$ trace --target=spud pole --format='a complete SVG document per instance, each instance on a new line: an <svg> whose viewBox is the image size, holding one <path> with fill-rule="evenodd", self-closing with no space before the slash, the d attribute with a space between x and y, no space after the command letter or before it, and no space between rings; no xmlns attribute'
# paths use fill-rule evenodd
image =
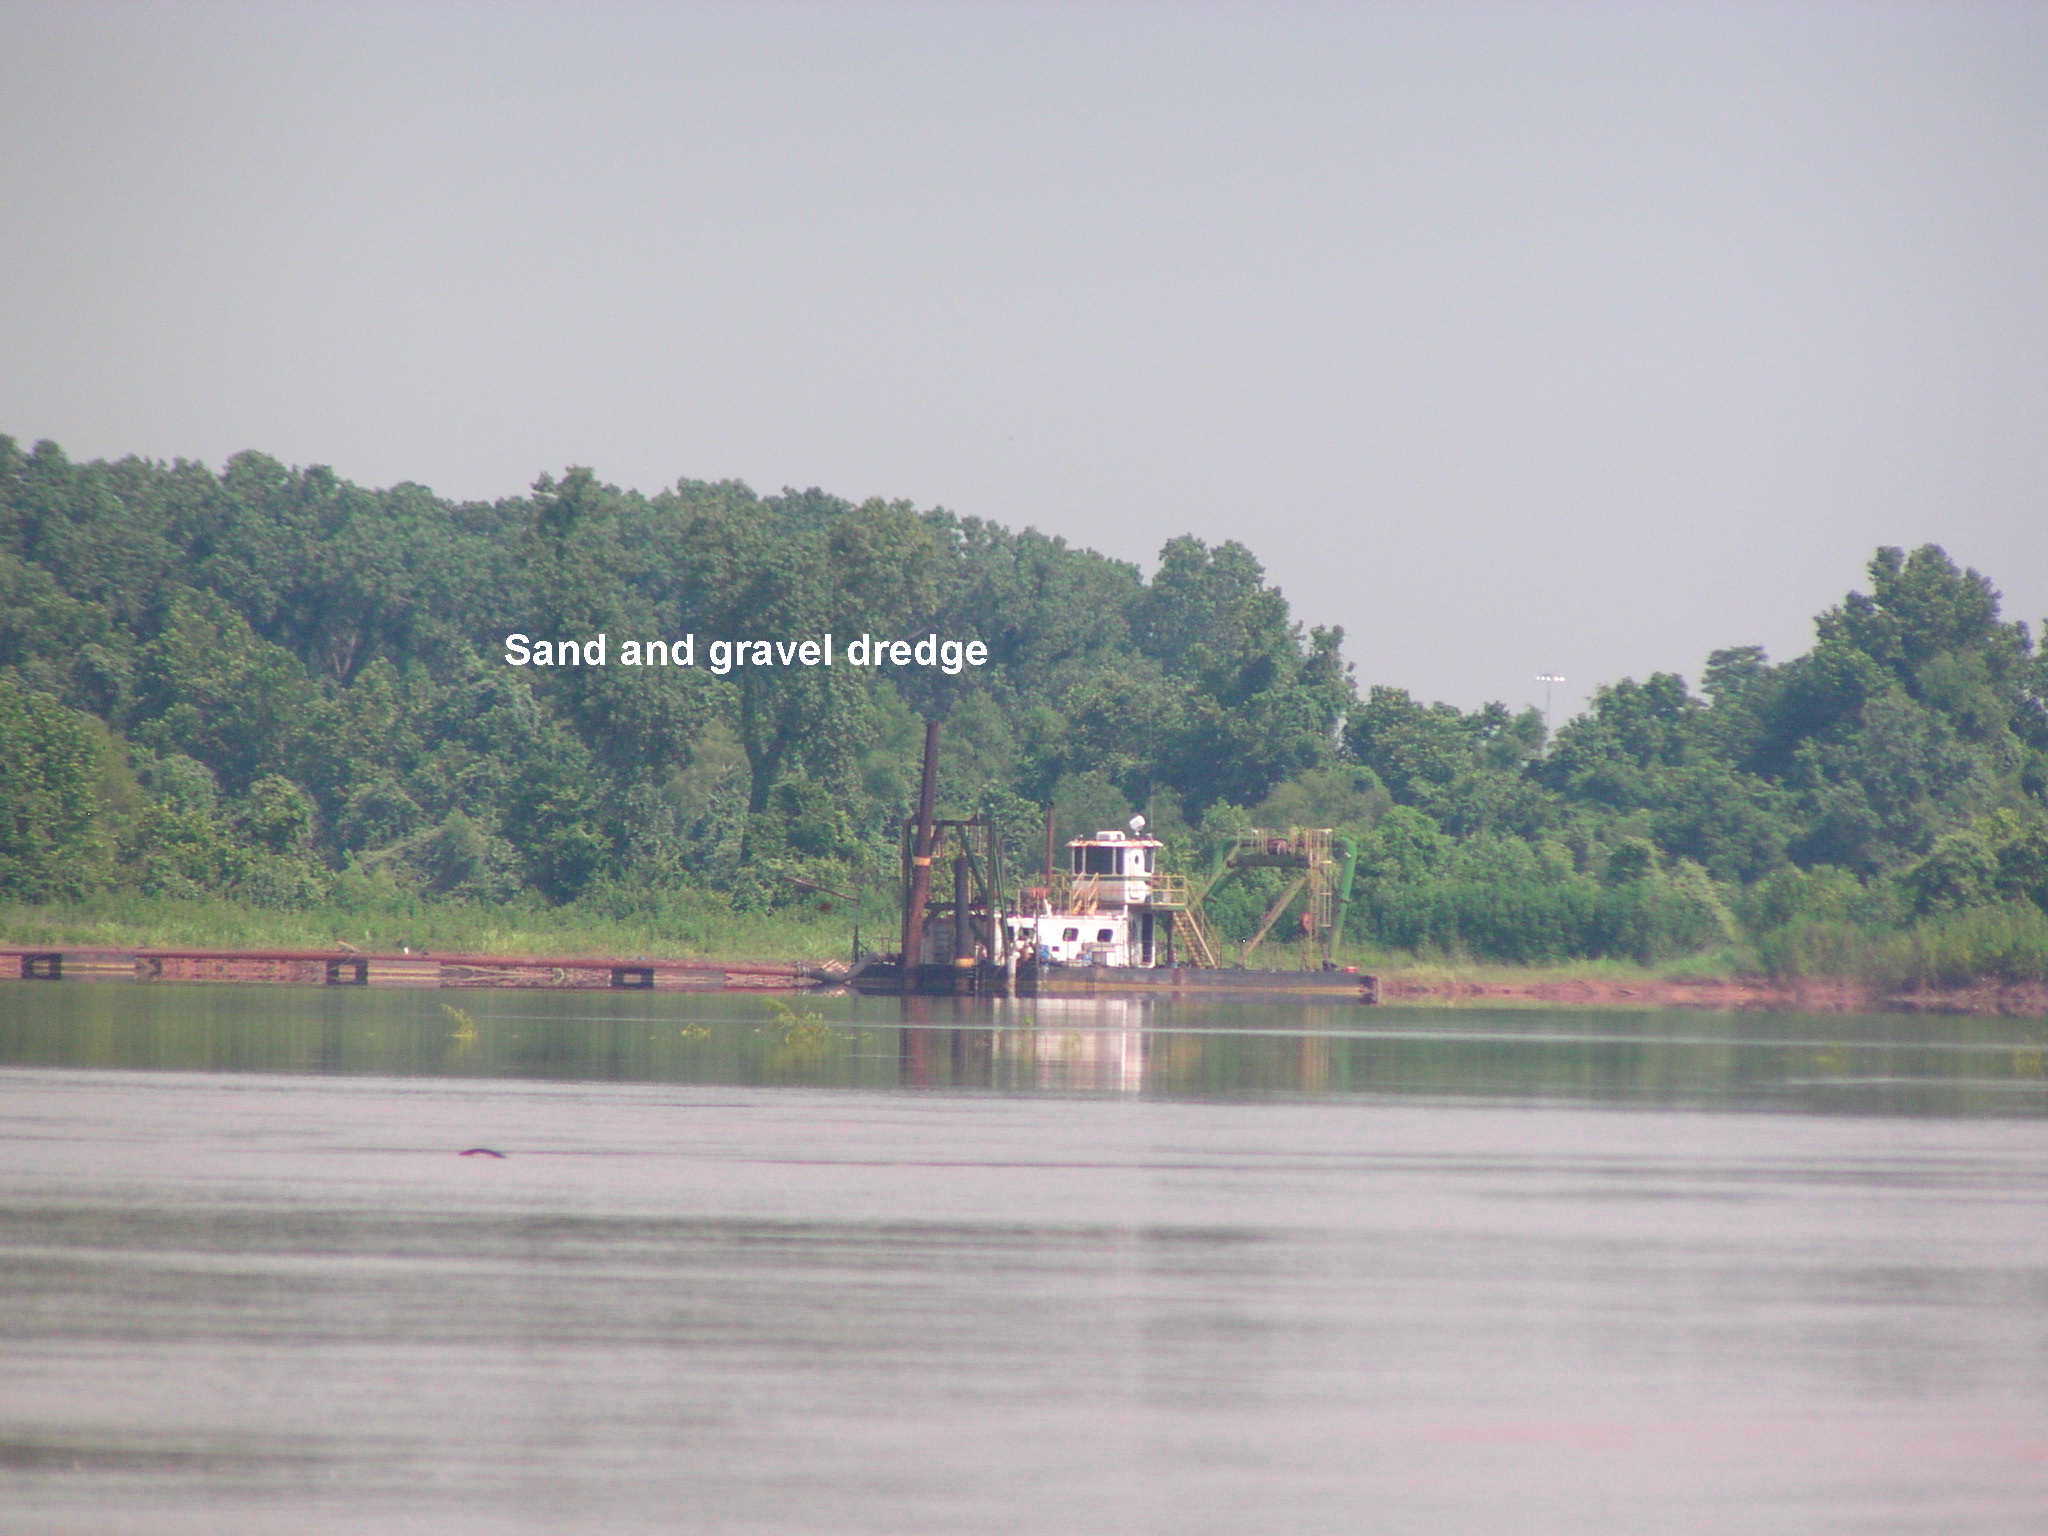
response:
<svg viewBox="0 0 2048 1536"><path fill-rule="evenodd" d="M940 724L935 718L926 722L921 787L912 850L909 886L903 913L902 953L902 985L905 992L915 990L922 949L926 906L930 895Z"/></svg>

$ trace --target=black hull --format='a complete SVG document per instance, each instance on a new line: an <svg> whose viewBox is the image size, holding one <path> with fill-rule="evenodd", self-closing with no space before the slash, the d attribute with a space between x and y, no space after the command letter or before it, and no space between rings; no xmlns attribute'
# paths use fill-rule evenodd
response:
<svg viewBox="0 0 2048 1536"><path fill-rule="evenodd" d="M1378 1001L1378 977L1358 972L1167 967L1031 966L1021 967L1016 977L1016 996L1082 996L1115 997L1174 995L1261 997L1306 997L1374 1003ZM990 966L958 967L931 964L920 967L908 988L900 965L892 960L872 962L847 980L854 991L868 995L899 995L906 991L921 995L1003 995L1005 978L1002 969Z"/></svg>

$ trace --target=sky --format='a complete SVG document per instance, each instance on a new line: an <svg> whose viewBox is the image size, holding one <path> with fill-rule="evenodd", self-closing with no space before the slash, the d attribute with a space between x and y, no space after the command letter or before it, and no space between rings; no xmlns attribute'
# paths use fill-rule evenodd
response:
<svg viewBox="0 0 2048 1536"><path fill-rule="evenodd" d="M0 0L0 433L86 458L225 459L247 448L379 486L415 480L454 500L505 498L574 463L649 494L684 478L889 498L1050 533L1149 568L1170 537L1246 543L1305 624L1341 624L1358 679L1469 707L1501 700L1576 711L1598 685L1669 669L1696 681L1710 650L1759 643L1782 661L1811 645L1813 616L1860 586L1877 547L1935 542L1994 581L2012 619L2048 612L2048 5L927 3L161 4Z"/></svg>

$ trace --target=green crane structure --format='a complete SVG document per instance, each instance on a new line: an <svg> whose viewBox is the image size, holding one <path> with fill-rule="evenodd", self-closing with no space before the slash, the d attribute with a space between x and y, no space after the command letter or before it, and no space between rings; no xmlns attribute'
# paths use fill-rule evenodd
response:
<svg viewBox="0 0 2048 1536"><path fill-rule="evenodd" d="M1352 841L1327 828L1248 829L1218 851L1208 878L1189 905L1198 909L1238 871L1264 868L1299 871L1269 907L1253 936L1239 947L1238 965L1248 967L1251 957L1296 896L1306 892L1302 923L1304 937L1311 941L1302 963L1330 968L1341 940L1355 876L1357 850Z"/></svg>

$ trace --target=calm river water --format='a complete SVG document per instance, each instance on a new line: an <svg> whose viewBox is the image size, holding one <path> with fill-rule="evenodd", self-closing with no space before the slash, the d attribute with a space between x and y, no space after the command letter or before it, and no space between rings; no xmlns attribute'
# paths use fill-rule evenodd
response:
<svg viewBox="0 0 2048 1536"><path fill-rule="evenodd" d="M993 1532L2014 1533L2048 1531L2048 1028L2039 1021L1141 1003L910 1004L863 1000L329 990L0 983L0 1528L8 1532Z"/></svg>

